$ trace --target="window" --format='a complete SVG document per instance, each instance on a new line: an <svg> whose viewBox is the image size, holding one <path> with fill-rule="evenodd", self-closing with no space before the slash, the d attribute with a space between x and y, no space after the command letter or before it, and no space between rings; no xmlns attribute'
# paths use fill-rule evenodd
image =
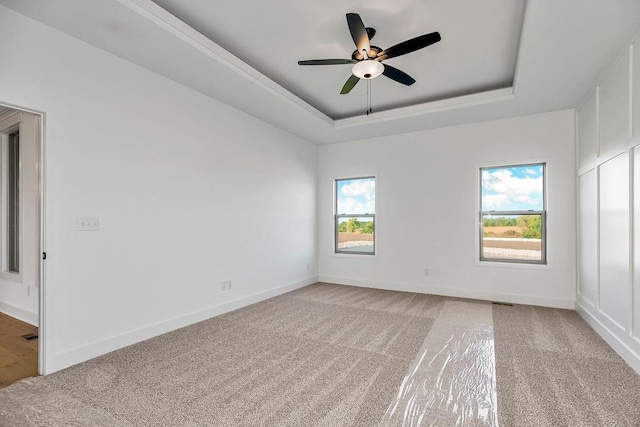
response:
<svg viewBox="0 0 640 427"><path fill-rule="evenodd" d="M0 132L0 212L1 225L0 230L1 244L0 249L1 273L20 274L20 161L20 138L19 129L13 122L10 128L6 128Z"/></svg>
<svg viewBox="0 0 640 427"><path fill-rule="evenodd" d="M375 255L375 177L358 178L342 179L335 180L335 253Z"/></svg>
<svg viewBox="0 0 640 427"><path fill-rule="evenodd" d="M19 136L18 130L9 135L6 153L6 209L5 213L6 217L6 232L4 233L6 237L6 261L5 270L14 273L19 273L19 196L19 167L20 163Z"/></svg>
<svg viewBox="0 0 640 427"><path fill-rule="evenodd" d="M523 165L481 168L480 173L481 188L480 227L480 261L491 261L546 264L546 234L545 185L545 163Z"/></svg>

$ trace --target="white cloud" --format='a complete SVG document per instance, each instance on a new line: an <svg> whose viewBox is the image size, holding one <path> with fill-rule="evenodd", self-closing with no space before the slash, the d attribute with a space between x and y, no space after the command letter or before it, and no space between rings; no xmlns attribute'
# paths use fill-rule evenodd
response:
<svg viewBox="0 0 640 427"><path fill-rule="evenodd" d="M367 213L371 214L375 213L375 200L363 200L362 198L358 199L351 197L347 197L339 200L338 213L355 214L363 214Z"/></svg>
<svg viewBox="0 0 640 427"><path fill-rule="evenodd" d="M509 200L507 196L503 194L492 194L483 196L482 201L483 210L498 210L502 207L507 206L509 202Z"/></svg>
<svg viewBox="0 0 640 427"><path fill-rule="evenodd" d="M361 196L368 200L375 200L375 181L371 179L369 180L357 180L353 182L342 187L342 194L348 197L354 197Z"/></svg>
<svg viewBox="0 0 640 427"><path fill-rule="evenodd" d="M532 207L540 204L540 198L542 194L543 180L542 176L534 177L529 176L522 178L514 177L512 173L507 169L499 169L492 172L487 171L483 171L482 180L482 185L483 189L494 194L487 194L483 196L483 210L496 210L502 207L507 207L514 203L527 205Z"/></svg>
<svg viewBox="0 0 640 427"><path fill-rule="evenodd" d="M366 205L366 212L364 213L375 213L375 200L367 200Z"/></svg>

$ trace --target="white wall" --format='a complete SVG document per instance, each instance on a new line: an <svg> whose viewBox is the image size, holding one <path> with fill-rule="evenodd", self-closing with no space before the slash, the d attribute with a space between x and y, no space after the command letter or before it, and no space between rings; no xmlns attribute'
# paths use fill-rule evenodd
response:
<svg viewBox="0 0 640 427"><path fill-rule="evenodd" d="M577 164L579 187L578 195L579 247L579 275L576 308L582 315L636 371L640 372L640 129L640 42L621 51L621 56L578 111L577 117L578 125Z"/></svg>
<svg viewBox="0 0 640 427"><path fill-rule="evenodd" d="M575 177L574 173L575 127L573 110L536 115L400 135L350 143L320 147L319 202L319 247L320 279L329 282L466 297L573 308L575 299ZM478 262L479 167L505 165L547 161L548 191L548 266ZM333 179L377 173L377 207L378 256L374 258L356 258L333 254ZM424 268L430 269L430 276L424 276Z"/></svg>
<svg viewBox="0 0 640 427"><path fill-rule="evenodd" d="M8 10L0 6L0 101L45 112L46 177L46 250L45 312L46 368L48 373L146 338L283 291L314 282L317 274L316 249L316 193L318 154L316 146L175 83ZM100 217L100 232L76 232L76 217L93 216ZM233 280L233 290L220 291L220 280Z"/></svg>

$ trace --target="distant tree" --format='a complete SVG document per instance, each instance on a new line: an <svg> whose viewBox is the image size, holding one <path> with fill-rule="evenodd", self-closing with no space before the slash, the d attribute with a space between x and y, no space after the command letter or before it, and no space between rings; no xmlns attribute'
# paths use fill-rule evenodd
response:
<svg viewBox="0 0 640 427"><path fill-rule="evenodd" d="M495 218L488 218L484 217L483 220L483 227L495 227L516 226L517 222L516 218L499 217Z"/></svg>
<svg viewBox="0 0 640 427"><path fill-rule="evenodd" d="M517 221L516 218L507 218L501 217L503 218L499 218L500 227L501 226L515 226L517 225Z"/></svg>
<svg viewBox="0 0 640 427"><path fill-rule="evenodd" d="M359 227L360 229L360 225L359 221L355 218L350 218L346 223L346 228L348 232L355 232Z"/></svg>
<svg viewBox="0 0 640 427"><path fill-rule="evenodd" d="M522 236L525 238L537 238L537 239L541 238L541 216L537 215L533 216L527 216L527 229L523 231Z"/></svg>
<svg viewBox="0 0 640 427"><path fill-rule="evenodd" d="M517 226L522 227L528 227L529 216L518 216L516 220L517 224Z"/></svg>
<svg viewBox="0 0 640 427"><path fill-rule="evenodd" d="M485 218L487 217L483 218L483 226L486 227L495 227L496 225L496 220L492 218Z"/></svg>
<svg viewBox="0 0 640 427"><path fill-rule="evenodd" d="M346 221L339 222L338 228L338 232L342 233L349 232L355 232L367 234L374 234L374 225L373 221L360 221L356 218L350 218Z"/></svg>

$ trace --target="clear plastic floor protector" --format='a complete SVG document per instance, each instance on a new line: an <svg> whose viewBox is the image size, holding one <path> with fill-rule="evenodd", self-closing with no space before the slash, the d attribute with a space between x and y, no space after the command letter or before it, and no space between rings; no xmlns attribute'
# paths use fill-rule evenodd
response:
<svg viewBox="0 0 640 427"><path fill-rule="evenodd" d="M459 301L447 301L432 327L411 369L405 377L395 401L389 407L381 422L382 426L498 426L497 415L497 400L493 321L491 304L475 303Z"/></svg>

